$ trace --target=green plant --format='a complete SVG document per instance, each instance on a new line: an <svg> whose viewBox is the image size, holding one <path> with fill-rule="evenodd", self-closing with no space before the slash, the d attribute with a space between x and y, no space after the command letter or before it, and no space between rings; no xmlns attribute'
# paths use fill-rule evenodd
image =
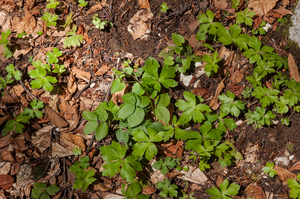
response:
<svg viewBox="0 0 300 199"><path fill-rule="evenodd" d="M288 89L285 90L284 93L283 97L288 100L289 107L290 106L292 106L297 104L300 100L300 82L296 82L295 79L291 79L289 83L288 85L287 83Z"/></svg>
<svg viewBox="0 0 300 199"><path fill-rule="evenodd" d="M219 68L217 63L221 60L221 58L217 58L218 56L218 55L217 51L215 51L212 56L211 56L207 54L203 55L203 61L207 63L204 67L206 73L208 77L214 72L215 73L219 72L218 71L218 67Z"/></svg>
<svg viewBox="0 0 300 199"><path fill-rule="evenodd" d="M266 26L266 21L262 21L258 28L256 30L252 29L252 33L255 35L259 33L259 34L263 35L267 33L266 32L264 28L262 28Z"/></svg>
<svg viewBox="0 0 300 199"><path fill-rule="evenodd" d="M44 33L42 31L38 31L37 33L38 35L42 35Z"/></svg>
<svg viewBox="0 0 300 199"><path fill-rule="evenodd" d="M74 173L76 178L76 179L73 186L74 189L78 189L82 188L83 193L88 187L91 184L97 179L93 177L95 174L95 170L90 170L84 171L91 165L87 162L89 162L89 157L87 156L85 156L81 158L80 161L76 161L69 169L69 171Z"/></svg>
<svg viewBox="0 0 300 199"><path fill-rule="evenodd" d="M80 46L84 38L82 35L78 34L78 35L76 34L77 26L74 25L71 31L66 33L67 38L64 41L64 47L65 47L69 48L68 47L72 46L77 47L75 46Z"/></svg>
<svg viewBox="0 0 300 199"><path fill-rule="evenodd" d="M162 174L166 175L165 174L168 172L169 172L169 168L171 169L179 165L180 163L178 159L177 158L167 157L163 160L164 159L159 159L159 161L154 163L153 166L156 170L157 169L161 170Z"/></svg>
<svg viewBox="0 0 300 199"><path fill-rule="evenodd" d="M52 52L50 51L46 53L47 57L47 59L48 63L53 64L57 64L59 60L58 61L58 56L59 58L62 54L62 51L59 51L59 49L55 47L55 49L54 47L52 51L54 52Z"/></svg>
<svg viewBox="0 0 300 199"><path fill-rule="evenodd" d="M165 178L163 182L161 182L161 181L157 183L157 188L159 189L164 189L158 194L164 198L168 197L168 195L172 197L177 197L178 192L177 191L178 187L176 185L172 184L170 186L170 181L166 179Z"/></svg>
<svg viewBox="0 0 300 199"><path fill-rule="evenodd" d="M94 24L96 28L100 29L104 29L104 28L107 23L107 21L102 21L100 20L102 19L98 18L98 14L96 14L93 16L93 20L92 23Z"/></svg>
<svg viewBox="0 0 300 199"><path fill-rule="evenodd" d="M34 189L32 189L31 196L32 198L37 199L42 198L40 199L45 199L50 198L49 195L53 196L61 189L56 185L52 185L48 187L47 186L45 183L38 182L34 182L33 187L34 185Z"/></svg>
<svg viewBox="0 0 300 199"><path fill-rule="evenodd" d="M242 94L244 98L249 98L250 97L252 92L252 88L248 87L247 87L240 93Z"/></svg>
<svg viewBox="0 0 300 199"><path fill-rule="evenodd" d="M81 149L82 148L78 148L74 147L72 151L74 154L75 155L81 155L82 154Z"/></svg>
<svg viewBox="0 0 300 199"><path fill-rule="evenodd" d="M260 87L256 87L252 93L252 96L257 97L255 98L260 99L260 102L263 108L269 106L270 104L275 103L278 101L278 95L280 92L281 91L272 88Z"/></svg>
<svg viewBox="0 0 300 199"><path fill-rule="evenodd" d="M300 185L296 180L291 178L292 179L288 179L287 181L288 185L291 190L290 191L290 197L293 198L297 198L299 199L300 197ZM297 177L298 181L300 181L300 174L298 174Z"/></svg>
<svg viewBox="0 0 300 199"><path fill-rule="evenodd" d="M161 12L166 13L169 8L166 3L162 3L164 4L161 4Z"/></svg>
<svg viewBox="0 0 300 199"><path fill-rule="evenodd" d="M22 75L22 74L19 70L15 70L15 68L13 64L9 64L6 68L7 73L8 71L7 78L9 79L13 78L17 80L20 80Z"/></svg>
<svg viewBox="0 0 300 199"><path fill-rule="evenodd" d="M270 177L273 177L278 174L276 172L274 169L274 163L271 163L267 162L266 165L266 167L263 167L263 172L267 174L269 174Z"/></svg>
<svg viewBox="0 0 300 199"><path fill-rule="evenodd" d="M51 76L47 76L48 72L49 74L51 70L50 71L51 67L47 64L44 64L39 60L32 63L36 70L32 70L27 73L30 75L30 78L35 79L30 83L33 89L38 88L36 89L40 89L42 86L45 90L49 91L52 91L53 87L50 83L55 84L57 81L58 80Z"/></svg>
<svg viewBox="0 0 300 199"><path fill-rule="evenodd" d="M282 118L281 121L282 124L288 126L290 124L290 120L287 118Z"/></svg>
<svg viewBox="0 0 300 199"><path fill-rule="evenodd" d="M47 9L54 9L58 6L56 5L59 5L59 2L55 0L47 0L47 2L49 2L46 6Z"/></svg>
<svg viewBox="0 0 300 199"><path fill-rule="evenodd" d="M211 196L213 196L210 198L217 199L228 199L233 198L229 196L234 196L239 193L240 186L235 184L236 183L231 183L229 186L229 182L226 178L221 184L220 182L220 191L218 188L214 187L211 188L205 191Z"/></svg>
<svg viewBox="0 0 300 199"><path fill-rule="evenodd" d="M236 23L244 23L248 26L252 26L252 21L253 23L252 17L254 17L256 13L253 11L249 10L248 6L243 12L241 12L243 11L236 13L237 17L236 19Z"/></svg>
<svg viewBox="0 0 300 199"><path fill-rule="evenodd" d="M148 195L144 195L146 194L141 193L142 189L142 187L139 182L134 182L130 184L129 184L126 189L125 191L126 183L122 184L122 194L128 199L145 199L151 197Z"/></svg>
<svg viewBox="0 0 300 199"><path fill-rule="evenodd" d="M24 30L22 33L18 33L17 36L17 38L22 38L24 36L28 35Z"/></svg>
<svg viewBox="0 0 300 199"><path fill-rule="evenodd" d="M10 132L14 130L15 130L16 133L22 133L24 128L25 128L23 124L21 123L28 123L31 117L24 114L20 114L15 118L11 120L8 121L4 127L4 129L2 131L2 135L4 136L8 134Z"/></svg>
<svg viewBox="0 0 300 199"><path fill-rule="evenodd" d="M56 22L58 18L58 15L54 14L52 15L51 13L47 12L45 12L43 16L44 17L41 17L43 21L47 21L46 22L47 27L54 26L56 26Z"/></svg>
<svg viewBox="0 0 300 199"><path fill-rule="evenodd" d="M41 118L43 116L43 112L38 110L39 109L40 109L44 107L43 101L37 101L35 98L30 104L32 109L28 108L27 109L26 107L22 113L27 115L31 117L31 118L38 117L36 118Z"/></svg>
<svg viewBox="0 0 300 199"><path fill-rule="evenodd" d="M79 7L84 7L89 3L84 0L80 0L78 1L79 3Z"/></svg>
<svg viewBox="0 0 300 199"><path fill-rule="evenodd" d="M126 147L114 141L113 140L110 146L104 146L100 147L100 151L102 155L103 158L106 162L103 166L104 169L102 173L105 177L109 175L111 177L116 174L120 172L121 176L125 179L130 183L134 182L133 181L133 178L137 176L135 171L142 171L141 163L137 161L138 157L134 155L129 156L125 157L126 153Z"/></svg>
<svg viewBox="0 0 300 199"><path fill-rule="evenodd" d="M240 115L241 111L245 109L245 106L243 102L241 101L234 101L235 95L235 94L228 90L227 93L227 97L225 94L219 95L218 99L222 102L222 106L220 108L221 112L220 115L221 117L224 116L228 115L229 113L234 116L237 117Z"/></svg>
<svg viewBox="0 0 300 199"><path fill-rule="evenodd" d="M270 126L272 123L271 119L274 119L276 117L275 114L272 113L272 111L268 111L267 114L265 109L260 107L256 107L254 112L250 111L247 113L246 114L247 122L248 126L250 124L254 124L254 128L260 128L264 125L266 125Z"/></svg>
<svg viewBox="0 0 300 199"><path fill-rule="evenodd" d="M1 45L3 45L4 50L3 55L4 56L8 59L12 57L13 53L12 52L9 48L8 46L9 42L10 41L6 38L11 34L11 32L9 28L5 33L3 32L1 32L0 46Z"/></svg>
<svg viewBox="0 0 300 199"><path fill-rule="evenodd" d="M231 0L231 4L232 2L231 8L233 8L237 11L240 4L240 0Z"/></svg>

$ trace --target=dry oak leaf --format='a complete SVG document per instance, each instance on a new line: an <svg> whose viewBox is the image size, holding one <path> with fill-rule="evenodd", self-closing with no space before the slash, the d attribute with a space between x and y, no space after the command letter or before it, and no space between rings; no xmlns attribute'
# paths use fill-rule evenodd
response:
<svg viewBox="0 0 300 199"><path fill-rule="evenodd" d="M81 136L74 134L67 133L64 133L61 135L61 139L67 144L73 148L76 147L76 148L80 148L84 151L85 151L85 147L84 140Z"/></svg>
<svg viewBox="0 0 300 199"><path fill-rule="evenodd" d="M257 183L253 183L249 185L248 185L246 189L245 189L247 196L247 198L258 199L265 199L266 197L266 196L263 189L261 188L263 187L258 186Z"/></svg>
<svg viewBox="0 0 300 199"><path fill-rule="evenodd" d="M0 188L5 189L3 190L10 188L14 182L14 178L13 177L9 175L3 175L5 174L1 175L0 176Z"/></svg>
<svg viewBox="0 0 300 199"><path fill-rule="evenodd" d="M275 7L277 3L278 0L251 0L248 6L248 7L253 9L253 11L257 13L259 15L267 15L269 11Z"/></svg>
<svg viewBox="0 0 300 199"><path fill-rule="evenodd" d="M292 55L289 52L288 59L288 64L291 78L294 78L296 82L299 82L300 81L300 77L297 64L296 63Z"/></svg>
<svg viewBox="0 0 300 199"><path fill-rule="evenodd" d="M68 90L71 95L76 92L77 88L76 80L73 73L71 72L68 78L68 82L67 87Z"/></svg>
<svg viewBox="0 0 300 199"><path fill-rule="evenodd" d="M80 79L82 79L88 82L90 81L91 75L90 73L82 70L75 66L73 67L72 68L73 75L74 73L76 77Z"/></svg>
<svg viewBox="0 0 300 199"><path fill-rule="evenodd" d="M276 165L275 164L274 169L282 181L287 181L285 180L290 179L292 178L296 180L297 180L297 175L293 173L292 173L286 169L283 168L279 166Z"/></svg>

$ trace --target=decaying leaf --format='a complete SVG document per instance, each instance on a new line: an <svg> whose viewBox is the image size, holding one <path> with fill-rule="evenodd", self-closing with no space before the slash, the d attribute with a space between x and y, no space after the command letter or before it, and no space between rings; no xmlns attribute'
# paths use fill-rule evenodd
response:
<svg viewBox="0 0 300 199"><path fill-rule="evenodd" d="M18 25L16 29L17 33L21 33L25 30L26 33L29 34L33 33L35 28L36 28L37 23L36 22L35 18L31 15L30 14L26 14L22 20Z"/></svg>
<svg viewBox="0 0 300 199"><path fill-rule="evenodd" d="M73 75L74 73L76 77L80 79L82 79L88 82L90 81L91 75L90 73L82 70L75 66L73 66L72 69Z"/></svg>
<svg viewBox="0 0 300 199"><path fill-rule="evenodd" d="M76 92L77 88L76 80L73 73L70 73L70 75L68 79L68 83L67 88L69 92L71 95Z"/></svg>
<svg viewBox="0 0 300 199"><path fill-rule="evenodd" d="M86 15L88 15L95 12L103 9L103 6L99 3L95 5L90 8L86 13Z"/></svg>
<svg viewBox="0 0 300 199"><path fill-rule="evenodd" d="M61 135L61 139L67 144L73 148L76 147L76 148L80 148L84 151L85 151L85 147L84 140L81 136L74 134L67 133L64 133Z"/></svg>
<svg viewBox="0 0 300 199"><path fill-rule="evenodd" d="M274 8L277 3L278 0L251 0L248 6L249 8L253 8L253 11L257 13L259 15L267 15L270 10Z"/></svg>
<svg viewBox="0 0 300 199"><path fill-rule="evenodd" d="M64 127L68 126L69 125L68 122L67 122L51 108L50 109L49 105L45 104L45 113L48 120L57 127L61 128Z"/></svg>
<svg viewBox="0 0 300 199"><path fill-rule="evenodd" d="M221 9L225 9L229 8L230 1L226 0L214 0L215 6L216 8Z"/></svg>
<svg viewBox="0 0 300 199"><path fill-rule="evenodd" d="M0 175L8 175L10 171L11 165L11 163L9 162L0 162Z"/></svg>
<svg viewBox="0 0 300 199"><path fill-rule="evenodd" d="M182 170L179 172L183 174L182 176L178 176L178 178L189 181L190 182L204 185L207 181L208 179L204 172L200 171L200 169L198 167L196 168L192 166L188 166L189 168L189 170L188 171Z"/></svg>
<svg viewBox="0 0 300 199"><path fill-rule="evenodd" d="M300 170L300 162L298 162L294 164L289 168L289 171Z"/></svg>
<svg viewBox="0 0 300 199"><path fill-rule="evenodd" d="M150 33L151 29L151 19L153 18L153 14L151 13L150 9L143 9L136 13L130 20L130 25L128 25L127 29L130 34L132 35L134 40L138 39L139 38L147 38L147 35Z"/></svg>
<svg viewBox="0 0 300 199"><path fill-rule="evenodd" d="M223 79L218 85L214 96L212 100L210 101L209 106L210 107L214 110L217 110L219 106L218 101L218 97L222 91L225 87L224 80L226 79Z"/></svg>
<svg viewBox="0 0 300 199"><path fill-rule="evenodd" d="M64 157L68 156L73 155L73 152L66 149L62 146L56 142L52 143L52 157Z"/></svg>
<svg viewBox="0 0 300 199"><path fill-rule="evenodd" d="M52 126L46 126L40 129L36 132L34 134L32 137L32 144L35 146L42 152L48 148L49 146L50 148L51 131L54 127Z"/></svg>
<svg viewBox="0 0 300 199"><path fill-rule="evenodd" d="M8 175L6 175L2 174L1 176L0 174L0 188L5 189L3 190L10 188L14 182L14 178L12 176Z"/></svg>
<svg viewBox="0 0 300 199"><path fill-rule="evenodd" d="M296 180L297 180L297 175L293 173L292 173L286 169L283 168L279 166L276 165L275 164L274 169L282 181L287 181L285 180L290 179L292 178Z"/></svg>
<svg viewBox="0 0 300 199"><path fill-rule="evenodd" d="M274 9L273 11L281 15L280 16L279 18L281 18L286 15L293 15L293 13L289 10L288 10L281 6L282 7L277 8L279 9Z"/></svg>
<svg viewBox="0 0 300 199"><path fill-rule="evenodd" d="M263 187L258 186L257 183L251 183L253 184L248 185L245 191L246 191L247 197L247 198L258 199L265 199L266 197L266 196L263 189L261 188Z"/></svg>
<svg viewBox="0 0 300 199"><path fill-rule="evenodd" d="M150 5L148 0L138 0L139 6L140 4L140 9L150 9Z"/></svg>
<svg viewBox="0 0 300 199"><path fill-rule="evenodd" d="M300 81L300 77L297 64L296 63L292 55L289 52L288 59L288 64L291 78L293 78L298 82Z"/></svg>

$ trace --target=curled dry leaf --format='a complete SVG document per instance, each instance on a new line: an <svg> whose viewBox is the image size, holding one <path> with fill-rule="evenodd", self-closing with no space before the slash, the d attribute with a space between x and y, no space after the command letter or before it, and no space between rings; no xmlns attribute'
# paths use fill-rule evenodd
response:
<svg viewBox="0 0 300 199"><path fill-rule="evenodd" d="M140 5L140 9L150 9L150 5L148 0L138 0L138 4Z"/></svg>
<svg viewBox="0 0 300 199"><path fill-rule="evenodd" d="M136 13L130 20L130 25L127 26L127 28L128 32L132 35L134 40L138 39L139 38L146 38L147 35L145 34L149 34L151 31L151 19L153 18L153 14L151 13L150 9L143 9Z"/></svg>
<svg viewBox="0 0 300 199"><path fill-rule="evenodd" d="M4 1L0 1L0 8L8 12L9 13L13 12L15 9L16 8L16 4L15 4L14 0L6 0Z"/></svg>
<svg viewBox="0 0 300 199"><path fill-rule="evenodd" d="M300 77L297 64L296 63L292 55L289 52L288 59L288 64L291 78L293 78L298 82L300 81Z"/></svg>
<svg viewBox="0 0 300 199"><path fill-rule="evenodd" d="M64 157L68 156L73 155L73 152L66 149L62 146L56 142L52 143L52 152L51 156L54 157Z"/></svg>
<svg viewBox="0 0 300 199"><path fill-rule="evenodd" d="M73 67L72 68L73 75L74 73L76 77L80 79L82 79L88 82L90 81L91 75L90 73L82 70L75 66Z"/></svg>
<svg viewBox="0 0 300 199"><path fill-rule="evenodd" d="M297 180L297 175L293 173L292 173L286 169L283 168L279 166L276 165L275 164L274 169L282 181L287 181L285 180L290 179L292 178L296 180Z"/></svg>
<svg viewBox="0 0 300 199"><path fill-rule="evenodd" d="M35 132L35 133L32 137L32 144L35 146L42 152L48 148L49 146L50 148L51 131L54 127L52 126L46 126Z"/></svg>
<svg viewBox="0 0 300 199"><path fill-rule="evenodd" d="M67 144L73 148L76 147L76 148L80 148L84 151L85 151L85 147L84 140L81 136L74 134L67 133L64 133L61 135L61 139Z"/></svg>
<svg viewBox="0 0 300 199"><path fill-rule="evenodd" d="M86 15L88 15L95 12L103 9L103 6L99 3L95 5L90 8L86 13Z"/></svg>
<svg viewBox="0 0 300 199"><path fill-rule="evenodd" d="M286 15L293 15L293 13L289 10L286 9L282 7L277 8L279 9L274 9L273 11L281 15L280 16L279 18L281 18Z"/></svg>
<svg viewBox="0 0 300 199"><path fill-rule="evenodd" d="M28 34L30 34L34 32L34 28L35 29L37 24L35 19L32 15L28 14L26 14L22 20L18 25L16 29L17 33L22 33L24 31Z"/></svg>
<svg viewBox="0 0 300 199"><path fill-rule="evenodd" d="M62 128L62 127L66 127L68 126L68 122L67 122L51 108L50 108L48 104L45 104L45 113L48 120L57 127Z"/></svg>
<svg viewBox="0 0 300 199"><path fill-rule="evenodd" d="M188 166L189 168L189 170L188 171L182 170L179 172L184 175L180 176L178 176L178 178L189 181L190 182L204 185L206 183L208 179L204 172L200 171L200 169L198 167L196 168L192 166Z"/></svg>
<svg viewBox="0 0 300 199"><path fill-rule="evenodd" d="M283 8L286 8L287 5L289 5L289 0L282 0L283 6Z"/></svg>
<svg viewBox="0 0 300 199"><path fill-rule="evenodd" d="M231 86L228 90L235 94L235 96L237 96L244 90L245 86L245 84L243 84L239 86Z"/></svg>
<svg viewBox="0 0 300 199"><path fill-rule="evenodd" d="M238 69L234 70L230 70L231 73L229 74L231 75L230 79L232 82L232 84L236 84L241 82L244 76L244 74Z"/></svg>
<svg viewBox="0 0 300 199"><path fill-rule="evenodd" d="M204 99L208 99L210 97L210 93L207 89L203 88L196 88L192 90L192 93L198 96L200 96Z"/></svg>
<svg viewBox="0 0 300 199"><path fill-rule="evenodd" d="M300 170L300 162L298 162L294 164L289 168L289 171Z"/></svg>
<svg viewBox="0 0 300 199"><path fill-rule="evenodd" d="M251 0L248 6L249 8L253 8L253 11L257 13L259 15L267 15L270 10L274 8L277 3L278 0Z"/></svg>
<svg viewBox="0 0 300 199"><path fill-rule="evenodd" d="M258 199L265 199L266 197L266 196L263 189L261 188L263 187L258 186L257 183L251 183L253 184L248 185L245 191L246 191L247 197L247 198Z"/></svg>
<svg viewBox="0 0 300 199"><path fill-rule="evenodd" d="M1 175L0 176L0 188L5 189L3 190L10 188L14 182L14 178L13 177L9 175L3 175L5 174Z"/></svg>
<svg viewBox="0 0 300 199"><path fill-rule="evenodd" d="M219 106L218 101L218 97L222 91L225 87L224 80L226 79L223 79L218 85L214 96L212 100L210 101L209 106L210 107L214 110L217 110Z"/></svg>

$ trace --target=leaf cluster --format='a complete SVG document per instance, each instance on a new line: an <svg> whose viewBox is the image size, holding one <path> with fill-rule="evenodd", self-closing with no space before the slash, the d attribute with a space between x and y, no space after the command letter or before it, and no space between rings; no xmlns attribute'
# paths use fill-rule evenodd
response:
<svg viewBox="0 0 300 199"><path fill-rule="evenodd" d="M34 189L32 189L31 196L32 198L37 199L50 199L50 196L54 196L60 189L57 185L52 185L48 187L47 186L45 183L37 182L33 183Z"/></svg>

